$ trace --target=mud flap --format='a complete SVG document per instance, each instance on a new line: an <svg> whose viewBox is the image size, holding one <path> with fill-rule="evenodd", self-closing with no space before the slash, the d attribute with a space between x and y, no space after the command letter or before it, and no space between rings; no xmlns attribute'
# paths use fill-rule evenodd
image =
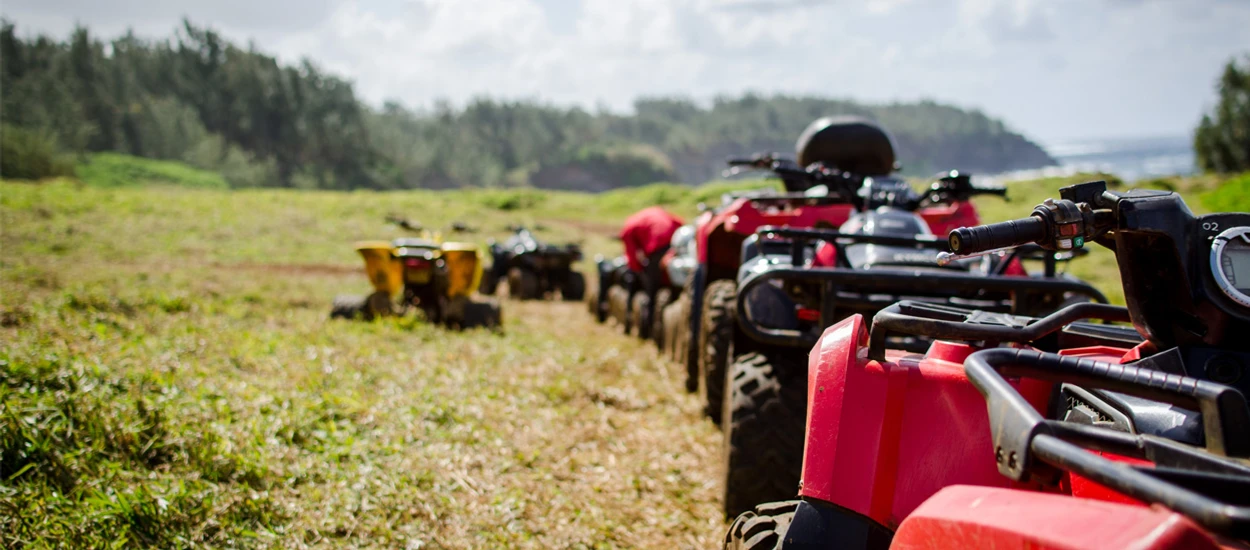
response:
<svg viewBox="0 0 1250 550"><path fill-rule="evenodd" d="M828 503L803 500L798 507L783 539L781 548L800 550L888 550L894 535L889 529L862 515Z"/></svg>

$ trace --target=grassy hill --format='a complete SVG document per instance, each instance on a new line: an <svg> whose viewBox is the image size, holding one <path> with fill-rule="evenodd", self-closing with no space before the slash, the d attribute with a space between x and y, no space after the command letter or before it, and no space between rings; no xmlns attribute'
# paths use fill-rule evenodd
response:
<svg viewBox="0 0 1250 550"><path fill-rule="evenodd" d="M145 185L129 186L117 164L96 164L81 179L28 183L0 182L0 481L0 537L9 545L89 547L125 545L464 547L521 546L653 547L712 546L724 531L717 504L720 433L702 419L695 399L681 392L682 373L648 348L591 322L580 304L506 302L504 336L478 331L451 333L410 319L361 324L327 320L332 296L367 289L352 242L402 234L382 218L396 212L437 228L459 219L481 228L475 239L502 236L508 223L541 224L541 238L582 241L590 252L616 253L613 235L626 214L659 202L688 217L736 183L696 187L658 185L597 195L538 191L344 192L211 189L211 175L143 166ZM1243 204L1250 177L1228 182L1204 178L1155 182L1186 192L1196 210ZM1022 215L1065 181L1012 183L1013 202L980 201L987 222ZM1072 269L1118 297L1110 255L1098 252Z"/></svg>

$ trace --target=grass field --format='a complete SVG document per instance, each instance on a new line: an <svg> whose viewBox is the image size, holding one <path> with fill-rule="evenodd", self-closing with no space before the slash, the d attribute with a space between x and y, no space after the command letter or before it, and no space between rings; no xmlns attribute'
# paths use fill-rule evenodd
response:
<svg viewBox="0 0 1250 550"><path fill-rule="evenodd" d="M90 185L66 180L40 183L0 182L0 538L5 546L52 547L170 546L459 548L466 547L710 547L725 529L718 512L720 434L700 416L695 399L682 393L680 368L658 360L655 351L591 322L581 304L504 302L505 333L449 332L409 319L357 324L326 319L333 295L366 290L352 241L401 235L382 218L395 212L436 228L460 219L482 228L476 239L502 235L508 223L539 224L542 238L581 241L591 253L616 251L611 236L628 212L659 202L689 216L699 201L712 202L730 184L694 189L662 185L598 195L520 191L345 193ZM1245 177L1224 184L1212 178L1160 182L1188 193L1195 208L1217 210L1244 198ZM1013 184L1014 202L981 201L987 221L1022 216L1063 181ZM1072 269L1119 296L1111 255L1097 253Z"/></svg>

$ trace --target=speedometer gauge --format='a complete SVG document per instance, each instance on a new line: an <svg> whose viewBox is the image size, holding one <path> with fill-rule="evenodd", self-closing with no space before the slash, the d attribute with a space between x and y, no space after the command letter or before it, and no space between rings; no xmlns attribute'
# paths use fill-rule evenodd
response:
<svg viewBox="0 0 1250 550"><path fill-rule="evenodd" d="M1250 308L1250 227L1243 227L1229 228L1215 237L1211 250L1211 269L1216 282L1222 292L1239 305Z"/></svg>

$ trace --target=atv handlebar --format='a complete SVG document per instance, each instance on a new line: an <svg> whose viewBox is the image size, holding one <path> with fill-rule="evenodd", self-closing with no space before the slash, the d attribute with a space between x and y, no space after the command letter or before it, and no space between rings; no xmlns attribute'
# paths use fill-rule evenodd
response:
<svg viewBox="0 0 1250 550"><path fill-rule="evenodd" d="M951 231L948 238L949 247L953 253L961 255L975 254L998 249L1033 243L1046 239L1048 235L1048 224L1042 217L1033 215L1026 218L985 225L960 228Z"/></svg>
<svg viewBox="0 0 1250 550"><path fill-rule="evenodd" d="M729 157L726 161L727 164L732 167L743 166L765 168L771 163L772 159L769 157L761 155L750 157Z"/></svg>
<svg viewBox="0 0 1250 550"><path fill-rule="evenodd" d="M1007 198L1007 188L1000 186L981 186L973 185L971 188L971 195L992 195Z"/></svg>

